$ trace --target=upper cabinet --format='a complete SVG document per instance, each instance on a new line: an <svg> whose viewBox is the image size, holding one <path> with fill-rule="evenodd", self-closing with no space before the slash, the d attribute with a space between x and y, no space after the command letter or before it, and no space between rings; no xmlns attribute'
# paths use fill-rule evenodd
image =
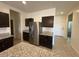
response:
<svg viewBox="0 0 79 59"><path fill-rule="evenodd" d="M0 27L9 27L9 14L1 12L0 13Z"/></svg>
<svg viewBox="0 0 79 59"><path fill-rule="evenodd" d="M34 21L34 19L32 18L26 18L25 21L25 26L29 26L29 23Z"/></svg>
<svg viewBox="0 0 79 59"><path fill-rule="evenodd" d="M42 27L53 27L54 20L54 16L45 16L47 17L42 17Z"/></svg>

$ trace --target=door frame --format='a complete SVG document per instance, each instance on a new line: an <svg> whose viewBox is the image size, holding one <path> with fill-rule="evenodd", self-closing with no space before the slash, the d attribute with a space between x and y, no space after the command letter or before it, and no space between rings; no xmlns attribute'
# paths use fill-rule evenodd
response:
<svg viewBox="0 0 79 59"><path fill-rule="evenodd" d="M72 26L71 29L71 35L70 33L71 37L68 37L68 27L69 17L71 14L72 16L71 15L72 18L70 21L74 22L73 21L73 12L69 14L67 18L68 19L67 22L67 41L70 46L71 46L71 42L72 32ZM73 25L73 24L72 23L72 25Z"/></svg>

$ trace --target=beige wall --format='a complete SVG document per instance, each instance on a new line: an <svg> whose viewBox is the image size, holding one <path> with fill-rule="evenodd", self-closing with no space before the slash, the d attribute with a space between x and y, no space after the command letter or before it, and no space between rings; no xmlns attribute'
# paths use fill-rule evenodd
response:
<svg viewBox="0 0 79 59"><path fill-rule="evenodd" d="M56 12L56 9L54 8L50 8L52 9L47 9L43 10L30 13L26 14L27 16L27 18L32 17L36 18L39 17L50 16L54 16Z"/></svg>
<svg viewBox="0 0 79 59"><path fill-rule="evenodd" d="M57 15L55 16L54 25L55 28L53 29L56 31L55 34L55 35L64 36L65 38L65 26L66 20L65 19L65 15Z"/></svg>
<svg viewBox="0 0 79 59"><path fill-rule="evenodd" d="M71 44L74 49L79 53L79 12L78 14L75 10L73 13L73 20L72 31Z"/></svg>
<svg viewBox="0 0 79 59"><path fill-rule="evenodd" d="M9 10L6 6L6 5L0 3L0 12L9 13Z"/></svg>

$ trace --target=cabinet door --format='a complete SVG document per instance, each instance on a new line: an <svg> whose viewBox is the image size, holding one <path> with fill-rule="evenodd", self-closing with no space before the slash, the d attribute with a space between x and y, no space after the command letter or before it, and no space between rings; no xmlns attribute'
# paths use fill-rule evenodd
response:
<svg viewBox="0 0 79 59"><path fill-rule="evenodd" d="M3 49L2 47L3 41L4 40L0 40L0 53Z"/></svg>
<svg viewBox="0 0 79 59"><path fill-rule="evenodd" d="M42 26L45 27L53 27L54 17L55 16L45 16L47 17L42 17Z"/></svg>
<svg viewBox="0 0 79 59"><path fill-rule="evenodd" d="M13 46L13 37L9 37L11 38L8 38L0 40L0 52L5 50L12 46Z"/></svg>
<svg viewBox="0 0 79 59"><path fill-rule="evenodd" d="M25 26L29 26L29 23L34 21L34 19L32 18L26 18L25 21Z"/></svg>
<svg viewBox="0 0 79 59"><path fill-rule="evenodd" d="M40 45L48 48L52 48L52 37L50 36L40 35L39 43Z"/></svg>
<svg viewBox="0 0 79 59"><path fill-rule="evenodd" d="M10 36L9 40L8 44L9 42L9 47L13 46L13 41L14 43L13 39L15 38L11 37Z"/></svg>
<svg viewBox="0 0 79 59"><path fill-rule="evenodd" d="M9 37L11 38L6 38L5 40L5 44L6 48L8 48L12 46L13 46L13 37Z"/></svg>
<svg viewBox="0 0 79 59"><path fill-rule="evenodd" d="M29 41L29 33L23 32L23 38L25 41Z"/></svg>
<svg viewBox="0 0 79 59"><path fill-rule="evenodd" d="M46 47L51 48L52 48L52 37L50 36L45 37L48 38L44 41L46 42Z"/></svg>

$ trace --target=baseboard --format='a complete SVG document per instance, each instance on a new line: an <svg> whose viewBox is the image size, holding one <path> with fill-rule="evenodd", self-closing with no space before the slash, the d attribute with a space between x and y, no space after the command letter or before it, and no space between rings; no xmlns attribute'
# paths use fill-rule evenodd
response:
<svg viewBox="0 0 79 59"><path fill-rule="evenodd" d="M79 53L79 51L72 46L72 47L77 53L78 55Z"/></svg>

